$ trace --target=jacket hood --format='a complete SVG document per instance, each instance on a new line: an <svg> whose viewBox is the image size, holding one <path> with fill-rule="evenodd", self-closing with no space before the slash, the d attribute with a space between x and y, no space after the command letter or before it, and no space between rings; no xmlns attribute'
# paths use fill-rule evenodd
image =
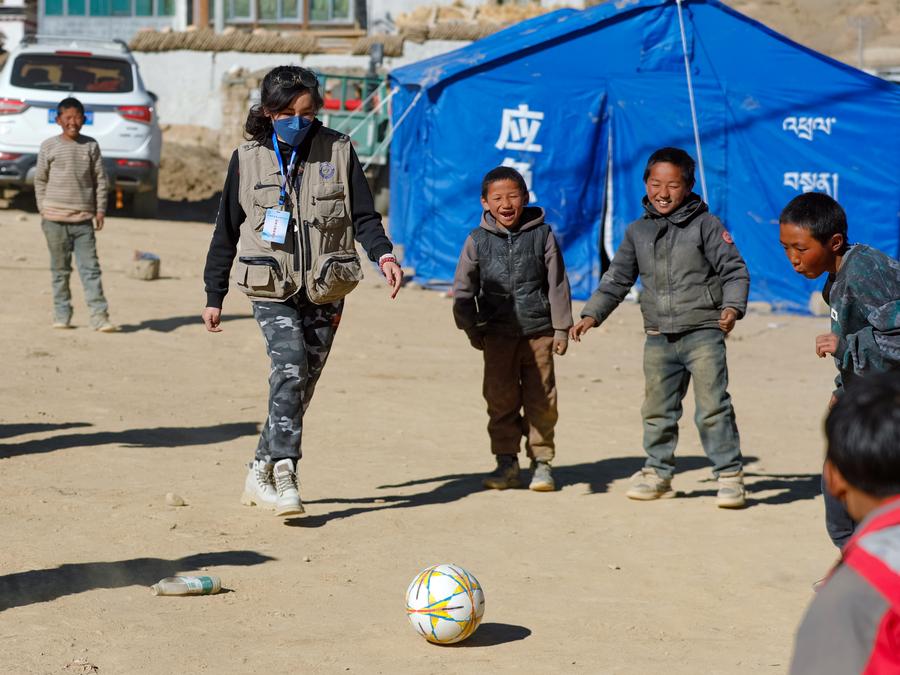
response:
<svg viewBox="0 0 900 675"><path fill-rule="evenodd" d="M664 218L675 224L681 224L691 220L696 216L708 211L708 207L701 197L695 193L691 192L680 206L674 211L667 215L660 214L647 196L643 196L642 203L645 210L645 217L652 219L659 219Z"/></svg>
<svg viewBox="0 0 900 675"><path fill-rule="evenodd" d="M537 207L525 207L519 222L520 226L513 231L519 232L534 228L544 223L544 209ZM505 234L507 231L499 226L490 211L484 210L482 216L480 227L496 234Z"/></svg>

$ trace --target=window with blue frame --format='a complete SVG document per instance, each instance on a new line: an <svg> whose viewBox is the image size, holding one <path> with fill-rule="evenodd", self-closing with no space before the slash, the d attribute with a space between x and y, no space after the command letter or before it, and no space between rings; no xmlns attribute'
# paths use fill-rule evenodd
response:
<svg viewBox="0 0 900 675"><path fill-rule="evenodd" d="M176 0L44 0L44 16L92 16L101 17L162 16L175 16ZM230 0L235 3L242 0Z"/></svg>

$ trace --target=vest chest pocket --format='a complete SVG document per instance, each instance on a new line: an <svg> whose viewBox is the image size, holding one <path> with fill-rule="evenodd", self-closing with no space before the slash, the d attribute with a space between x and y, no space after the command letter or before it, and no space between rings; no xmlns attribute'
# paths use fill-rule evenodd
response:
<svg viewBox="0 0 900 675"><path fill-rule="evenodd" d="M256 185L253 192L254 214L254 228L257 232L262 230L265 218L266 210L270 208L276 208L279 206L280 194L280 187L276 184L277 176L273 176L266 184L260 184Z"/></svg>
<svg viewBox="0 0 900 675"><path fill-rule="evenodd" d="M240 256L235 267L236 283L246 294L255 297L282 299L288 296L294 289L294 285L289 276L282 261L272 256Z"/></svg>
<svg viewBox="0 0 900 675"><path fill-rule="evenodd" d="M344 184L335 182L316 185L312 187L312 200L316 217L323 225L328 226L345 217L344 197L345 193Z"/></svg>

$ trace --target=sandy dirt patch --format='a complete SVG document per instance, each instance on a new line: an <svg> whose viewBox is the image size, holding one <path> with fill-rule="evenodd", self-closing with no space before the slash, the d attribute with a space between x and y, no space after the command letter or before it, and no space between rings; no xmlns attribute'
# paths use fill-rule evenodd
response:
<svg viewBox="0 0 900 675"><path fill-rule="evenodd" d="M474 673L781 673L787 670L794 630L818 580L836 557L825 535L818 481L822 452L821 423L834 366L813 356L813 337L825 327L822 319L753 313L740 323L729 346L732 388L744 445L752 505L740 512L718 511L687 400L675 484L681 497L656 503L634 503L624 497L628 476L641 466L642 335L638 308L629 304L557 363L561 406L555 493L483 491L478 480L491 466L480 387L480 359L452 323L450 302L438 294L406 288L393 303L373 271L348 301L343 324L308 417L301 477L308 517L285 521L238 503L246 469L264 413L268 360L247 300L235 291L226 299L224 333L209 336L197 319L204 303L202 269L212 228L205 223L111 219L99 238L104 283L121 335L90 332L79 284L74 280L77 330L52 331L48 257L36 214L0 212L3 357L0 369L0 516L0 671L22 674L73 672L96 665L101 673ZM487 599L484 623L472 639L455 648L428 645L411 630L402 607L406 585L420 568L449 560L465 566L482 581ZM210 597L154 598L147 587L166 575L201 569L220 575L230 592ZM161 255L163 279L144 283L123 275L135 248ZM166 506L169 491L184 497L186 507Z"/></svg>

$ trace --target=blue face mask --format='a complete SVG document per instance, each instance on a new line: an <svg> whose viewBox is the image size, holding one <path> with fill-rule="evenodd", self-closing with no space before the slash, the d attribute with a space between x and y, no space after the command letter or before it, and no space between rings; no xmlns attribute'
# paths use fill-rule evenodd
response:
<svg viewBox="0 0 900 675"><path fill-rule="evenodd" d="M284 142L294 147L299 146L305 137L312 124L310 120L304 117L294 116L287 118L273 121L273 125L275 133Z"/></svg>

